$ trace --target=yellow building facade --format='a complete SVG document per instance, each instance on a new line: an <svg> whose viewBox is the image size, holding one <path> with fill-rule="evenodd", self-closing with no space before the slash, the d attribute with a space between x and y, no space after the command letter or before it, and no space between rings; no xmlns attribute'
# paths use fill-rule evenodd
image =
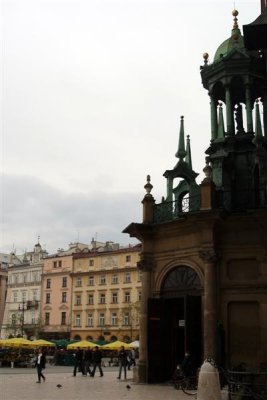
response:
<svg viewBox="0 0 267 400"><path fill-rule="evenodd" d="M72 302L71 335L72 338L84 340L117 340L131 341L139 338L139 306L141 299L141 272L137 267L139 256L141 249L140 244L132 247L113 249L107 251L73 254L72 290Z"/></svg>

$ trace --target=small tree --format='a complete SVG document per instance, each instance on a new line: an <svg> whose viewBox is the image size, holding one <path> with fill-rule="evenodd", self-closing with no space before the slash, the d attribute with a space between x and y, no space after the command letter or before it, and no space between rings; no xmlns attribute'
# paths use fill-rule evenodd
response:
<svg viewBox="0 0 267 400"><path fill-rule="evenodd" d="M124 307L120 310L119 321L121 327L125 329L127 327L129 327L130 332L130 339L132 342L133 336L132 338L134 329L135 330L139 330L139 325L140 305L140 301L135 301L137 302L131 303Z"/></svg>

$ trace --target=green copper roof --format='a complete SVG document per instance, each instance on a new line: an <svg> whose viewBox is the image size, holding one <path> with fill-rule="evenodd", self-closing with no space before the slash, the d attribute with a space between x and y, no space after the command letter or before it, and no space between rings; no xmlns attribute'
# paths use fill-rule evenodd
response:
<svg viewBox="0 0 267 400"><path fill-rule="evenodd" d="M241 49L243 50L245 48L244 43L244 39L238 27L236 15L237 17L238 13L235 9L232 14L235 18L234 19L234 25L232 31L231 36L220 45L217 50L214 57L214 62L220 61L219 60L223 57L224 57L228 54L234 49Z"/></svg>

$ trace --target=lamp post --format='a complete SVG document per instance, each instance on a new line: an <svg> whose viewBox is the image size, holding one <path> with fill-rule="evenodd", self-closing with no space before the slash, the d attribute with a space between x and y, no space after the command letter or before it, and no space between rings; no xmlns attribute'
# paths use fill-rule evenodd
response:
<svg viewBox="0 0 267 400"><path fill-rule="evenodd" d="M19 303L19 307L18 309L21 313L21 335L23 338L24 332L24 316L25 312L27 309L27 307L25 307L26 303L23 299L22 304L22 308L20 304Z"/></svg>

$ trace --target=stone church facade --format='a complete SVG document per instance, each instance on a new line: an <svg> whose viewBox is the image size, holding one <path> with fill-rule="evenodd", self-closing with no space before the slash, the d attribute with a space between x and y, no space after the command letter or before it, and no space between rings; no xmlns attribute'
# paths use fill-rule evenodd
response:
<svg viewBox="0 0 267 400"><path fill-rule="evenodd" d="M206 152L205 179L198 185L195 180L197 175L192 169L189 137L185 142L183 116L181 123L176 167L164 173L167 183L167 193L161 204L155 204L149 175L145 188L147 192L143 200L143 223L130 223L124 232L141 240L142 249L139 267L142 271L142 302L140 318L140 341L139 382L157 382L169 380L175 368L182 360L186 349L192 352L199 366L207 358L213 358L218 365L228 368L235 367L241 364L253 370L266 370L267 362L267 161L267 62L258 49L248 50L238 25L236 9L233 13L234 23L230 37L218 47L214 59L209 61L209 54L204 54L204 63L201 69L202 82L210 97L211 139ZM263 8L261 17L266 17L267 10Z"/></svg>

